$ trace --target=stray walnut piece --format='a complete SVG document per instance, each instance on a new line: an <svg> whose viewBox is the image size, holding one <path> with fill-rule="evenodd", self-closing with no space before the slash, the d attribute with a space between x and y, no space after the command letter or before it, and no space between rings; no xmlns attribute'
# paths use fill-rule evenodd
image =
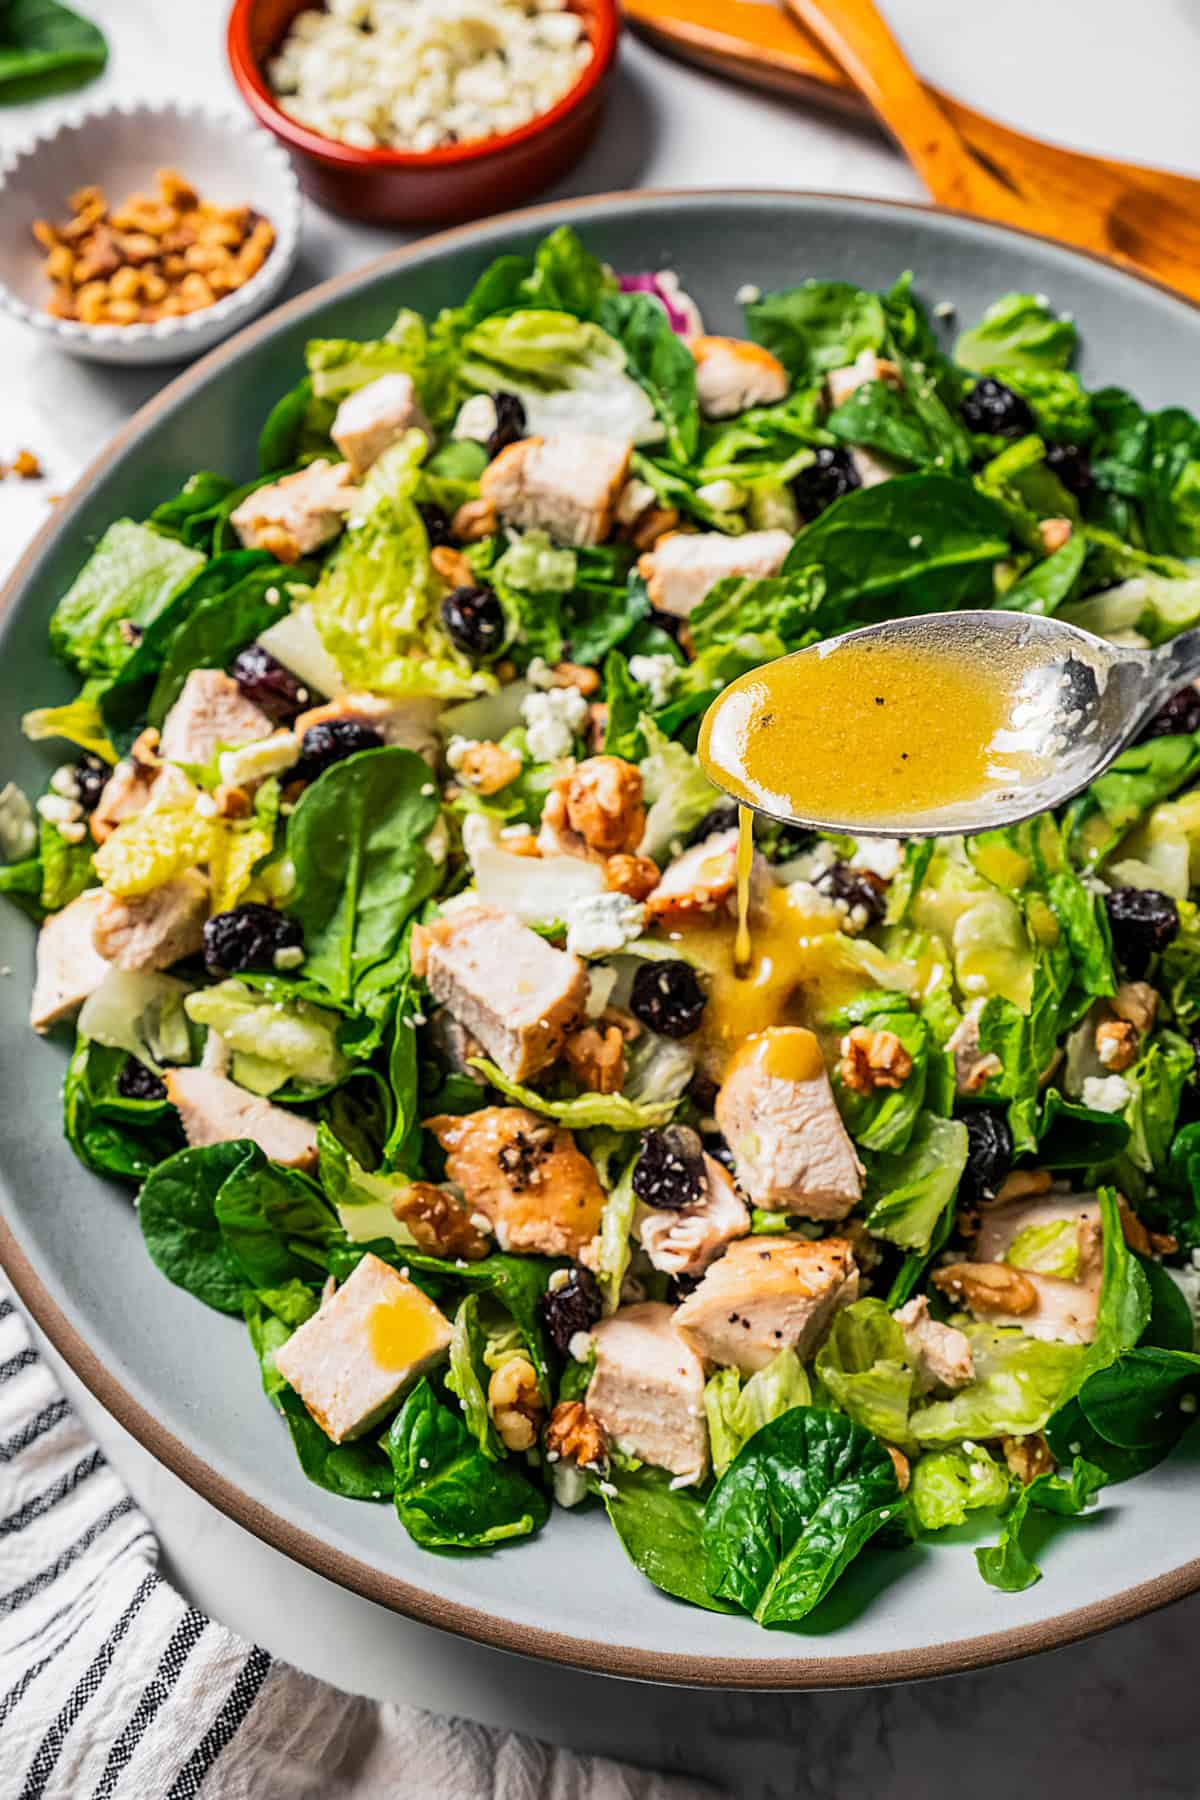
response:
<svg viewBox="0 0 1200 1800"><path fill-rule="evenodd" d="M201 199L194 188L172 169L157 172L158 195L134 194L111 211L101 188L83 187L68 199L72 217L59 224L37 219L32 232L47 254L46 273L53 287L46 311L57 317L94 325L130 325L181 316L211 306L256 276L276 241L272 224L248 206L221 207Z"/></svg>
<svg viewBox="0 0 1200 1800"><path fill-rule="evenodd" d="M547 1458L551 1461L573 1461L579 1468L601 1471L607 1466L607 1436L599 1421L589 1413L581 1401L567 1401L556 1404L547 1429L545 1443Z"/></svg>
<svg viewBox="0 0 1200 1800"><path fill-rule="evenodd" d="M837 1070L844 1086L855 1093L866 1094L880 1088L899 1089L913 1070L912 1058L895 1033L887 1030L873 1030L863 1026L855 1026L841 1041L841 1059Z"/></svg>

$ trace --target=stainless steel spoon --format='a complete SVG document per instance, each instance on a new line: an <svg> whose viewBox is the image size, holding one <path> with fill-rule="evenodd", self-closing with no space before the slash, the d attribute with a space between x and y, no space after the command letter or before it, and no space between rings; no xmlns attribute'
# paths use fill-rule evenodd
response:
<svg viewBox="0 0 1200 1800"><path fill-rule="evenodd" d="M803 817L764 804L752 809L795 825L858 836L920 837L977 833L1008 825L1060 806L1096 779L1166 700L1200 674L1200 627L1152 651L1117 646L1062 621L1013 611L991 610L919 615L861 629L794 655L805 656L857 641L921 648L957 658L978 658L981 683L1002 674L1004 663L1021 676L1022 738L1034 762L1043 764L1036 778L960 802L871 826L834 817ZM706 767L711 780L722 782L718 770Z"/></svg>

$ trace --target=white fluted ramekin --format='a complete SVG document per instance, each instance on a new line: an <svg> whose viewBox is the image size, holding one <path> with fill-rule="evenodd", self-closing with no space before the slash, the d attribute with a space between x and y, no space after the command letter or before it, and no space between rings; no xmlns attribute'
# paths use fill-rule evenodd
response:
<svg viewBox="0 0 1200 1800"><path fill-rule="evenodd" d="M133 365L190 360L249 321L277 295L291 271L299 246L301 207L299 187L288 158L267 133L240 116L200 105L117 102L105 108L72 111L55 126L0 155L0 306L69 353L92 360ZM206 198L223 205L248 204L271 221L276 240L261 269L245 285L206 308L177 318L130 325L92 325L56 318L44 310L50 291L43 250L31 234L34 219L60 220L68 215L68 196L83 185L101 185L111 206L118 206L133 192L155 192L155 170L173 167Z"/></svg>

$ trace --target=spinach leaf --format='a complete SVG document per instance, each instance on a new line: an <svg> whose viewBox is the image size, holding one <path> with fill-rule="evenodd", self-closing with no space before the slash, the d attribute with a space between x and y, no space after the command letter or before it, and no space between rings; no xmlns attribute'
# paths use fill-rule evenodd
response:
<svg viewBox="0 0 1200 1800"><path fill-rule="evenodd" d="M797 287L768 294L746 307L747 326L751 337L775 355L795 381L808 385L818 383L832 370L852 363L861 351L882 349L887 332L887 322L880 296L843 282L810 280Z"/></svg>
<svg viewBox="0 0 1200 1800"><path fill-rule="evenodd" d="M837 500L799 533L783 567L785 576L814 568L823 571L831 629L839 629L851 616L861 622L890 612L916 613L990 601L992 590L992 565L1009 551L1008 523L1002 508L970 485L945 474L929 472L898 477L873 487L856 489Z"/></svg>
<svg viewBox="0 0 1200 1800"><path fill-rule="evenodd" d="M1137 548L1189 559L1200 554L1200 423L1185 410L1175 407L1146 413L1128 393L1110 387L1091 396L1097 430L1091 450L1091 465L1102 503L1088 512L1091 518Z"/></svg>
<svg viewBox="0 0 1200 1800"><path fill-rule="evenodd" d="M596 314L599 325L619 342L625 353L627 371L645 391L666 429L670 454L683 463L692 460L698 447L700 418L696 387L696 361L684 342L673 330L663 306L649 294L609 292L601 298Z"/></svg>
<svg viewBox="0 0 1200 1800"><path fill-rule="evenodd" d="M842 1414L797 1407L761 1428L737 1456L708 1499L703 1524L706 1586L714 1597L735 1600L766 1627L788 1624L808 1615L872 1536L903 1510L894 1467L885 1447L868 1431Z"/></svg>
<svg viewBox="0 0 1200 1800"><path fill-rule="evenodd" d="M646 1466L630 1470L612 1470L603 1497L608 1516L631 1563L660 1590L710 1611L737 1612L737 1607L710 1594L704 1583L703 1503L692 1490L673 1488L668 1472Z"/></svg>
<svg viewBox="0 0 1200 1800"><path fill-rule="evenodd" d="M148 522L165 535L177 538L184 543L207 553L210 549L215 510L234 490L235 484L215 471L198 471L189 476L178 493L155 507L149 516Z"/></svg>
<svg viewBox="0 0 1200 1800"><path fill-rule="evenodd" d="M109 55L106 40L98 27L57 0L8 0L0 10L0 104L24 103L83 85L101 73Z"/></svg>
<svg viewBox="0 0 1200 1800"><path fill-rule="evenodd" d="M68 1065L63 1090L65 1137L82 1163L97 1173L140 1183L158 1164L182 1147L182 1136L173 1109L165 1099L157 1101L129 1100L120 1094L116 1084L127 1059L126 1054L80 1037Z"/></svg>
<svg viewBox="0 0 1200 1800"><path fill-rule="evenodd" d="M457 1413L438 1401L428 1380L423 1378L408 1396L392 1424L385 1442L394 1473L394 1498L398 1516L416 1543L427 1549L450 1550L489 1549L506 1540L537 1532L550 1514L547 1498L509 1463L495 1464L481 1451Z"/></svg>
<svg viewBox="0 0 1200 1800"><path fill-rule="evenodd" d="M996 603L1001 609L1022 611L1043 616L1052 615L1071 598L1076 589L1088 548L1087 539L1079 532L1074 532L1060 548L1036 563L1007 590Z"/></svg>
<svg viewBox="0 0 1200 1800"><path fill-rule="evenodd" d="M1101 1290L1093 1339L1085 1348L1058 1397L1058 1408L1075 1398L1095 1374L1111 1365L1137 1345L1151 1317L1151 1298L1149 1284L1140 1263L1127 1246L1121 1225L1119 1202L1115 1190L1102 1186L1097 1193L1101 1215L1103 1240Z"/></svg>
<svg viewBox="0 0 1200 1800"><path fill-rule="evenodd" d="M1006 1592L1021 1592L1040 1580L1041 1572L1022 1539L1033 1507L1063 1516L1077 1516L1089 1506L1108 1478L1104 1470L1076 1455L1069 1480L1054 1474L1042 1474L1022 1488L1006 1518L997 1545L976 1549L975 1555L980 1574L988 1584Z"/></svg>
<svg viewBox="0 0 1200 1800"><path fill-rule="evenodd" d="M50 646L59 657L83 673L111 679L131 657L134 648L121 628L128 623L144 631L170 603L178 591L196 572L204 559L200 553L150 527L126 519L111 524L65 595L59 601L50 620Z"/></svg>
<svg viewBox="0 0 1200 1800"><path fill-rule="evenodd" d="M224 1246L250 1288L279 1287L293 1280L311 1280L324 1274L320 1248L344 1237L317 1184L301 1173L272 1163L257 1146L253 1146L227 1175L213 1201L213 1211Z"/></svg>
<svg viewBox="0 0 1200 1800"><path fill-rule="evenodd" d="M275 1370L274 1355L302 1319L296 1316L293 1293L285 1295L292 1304L281 1306L279 1292L266 1291L246 1296L243 1310L253 1347L259 1360L264 1391L284 1417L304 1474L317 1485L346 1498L371 1501L386 1499L392 1491L392 1471L387 1458L377 1444L367 1438L335 1445L318 1426L299 1397Z"/></svg>
<svg viewBox="0 0 1200 1800"><path fill-rule="evenodd" d="M1063 823L1064 836L1075 864L1093 866L1104 859L1142 816L1161 801L1168 798L1200 771L1200 733L1157 737L1132 746L1117 757L1104 774L1068 807Z"/></svg>
<svg viewBox="0 0 1200 1800"><path fill-rule="evenodd" d="M296 869L296 890L287 907L304 928L307 975L322 984L337 1005L350 1003L373 1018L385 1017L408 968L403 929L412 913L437 887L441 871L424 844L439 818L439 799L430 781L428 765L411 750L390 747L358 753L330 767L305 790L287 824L287 852Z"/></svg>
<svg viewBox="0 0 1200 1800"><path fill-rule="evenodd" d="M312 377L306 375L298 384L279 398L271 409L261 430L258 442L257 455L259 471L264 475L283 471L294 465L301 452L301 438L313 400Z"/></svg>
<svg viewBox="0 0 1200 1800"><path fill-rule="evenodd" d="M613 277L599 260L587 250L571 227L560 226L543 238L536 249L532 268L521 284L521 301L532 307L562 310L582 319L598 319L602 301L614 290Z"/></svg>
<svg viewBox="0 0 1200 1800"><path fill-rule="evenodd" d="M1187 1299L1179 1286L1165 1267L1151 1257L1140 1259L1150 1289L1151 1313L1138 1347L1193 1352L1197 1341L1196 1325Z"/></svg>
<svg viewBox="0 0 1200 1800"><path fill-rule="evenodd" d="M44 918L45 910L41 902L42 884L42 866L40 854L0 867L0 892L38 924Z"/></svg>
<svg viewBox="0 0 1200 1800"><path fill-rule="evenodd" d="M1130 1128L1122 1114L1103 1113L1069 1100L1057 1089L1051 1088L1045 1092L1038 1132L1037 1160L1040 1166L1053 1170L1097 1168L1107 1164L1120 1153L1129 1140Z"/></svg>
<svg viewBox="0 0 1200 1800"><path fill-rule="evenodd" d="M1056 315L1043 299L1028 294L1010 293L993 302L977 325L961 333L953 349L954 360L962 367L977 374L1006 374L1016 372L1066 369L1076 350L1078 332L1071 318Z"/></svg>
<svg viewBox="0 0 1200 1800"><path fill-rule="evenodd" d="M960 424L949 413L927 376L908 365L906 384L901 388L881 380L864 382L827 416L825 427L837 441L861 447L909 468L965 472L970 462L970 441Z"/></svg>
<svg viewBox="0 0 1200 1800"><path fill-rule="evenodd" d="M143 1185L137 1206L141 1228L150 1257L167 1278L216 1310L240 1314L246 1284L221 1231L216 1210L217 1197L226 1179L245 1161L253 1148L246 1139L181 1150L153 1169Z"/></svg>
<svg viewBox="0 0 1200 1800"><path fill-rule="evenodd" d="M1116 1362L1092 1375L1078 1394L1080 1407L1089 1424L1106 1442L1123 1449L1136 1450L1173 1445L1195 1421L1197 1396L1200 1392L1200 1357L1189 1351L1138 1346L1130 1350Z"/></svg>

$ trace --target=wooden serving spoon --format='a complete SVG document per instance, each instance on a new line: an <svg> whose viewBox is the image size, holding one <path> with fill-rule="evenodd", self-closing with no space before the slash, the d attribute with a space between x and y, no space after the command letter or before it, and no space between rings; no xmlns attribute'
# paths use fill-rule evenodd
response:
<svg viewBox="0 0 1200 1800"><path fill-rule="evenodd" d="M645 36L703 65L791 95L861 111L864 95L907 152L936 200L1034 230L1135 267L1200 300L1200 180L1058 147L1009 128L919 81L870 0L785 0L797 23L763 0L623 0L626 14ZM822 43L810 34L820 24Z"/></svg>

